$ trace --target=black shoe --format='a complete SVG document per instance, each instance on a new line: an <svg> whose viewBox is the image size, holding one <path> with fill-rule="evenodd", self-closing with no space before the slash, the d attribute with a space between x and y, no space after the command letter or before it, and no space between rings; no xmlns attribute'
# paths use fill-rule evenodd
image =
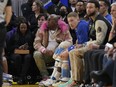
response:
<svg viewBox="0 0 116 87"><path fill-rule="evenodd" d="M102 87L106 84L102 81L100 81L98 84L99 87Z"/></svg>
<svg viewBox="0 0 116 87"><path fill-rule="evenodd" d="M15 76L13 76L13 81L16 82L19 80L19 77Z"/></svg>
<svg viewBox="0 0 116 87"><path fill-rule="evenodd" d="M102 75L106 72L102 71L94 71L90 72L98 75Z"/></svg>
<svg viewBox="0 0 116 87"><path fill-rule="evenodd" d="M29 83L25 80L21 79L18 81L17 80L17 84L20 85L28 84Z"/></svg>
<svg viewBox="0 0 116 87"><path fill-rule="evenodd" d="M33 85L36 84L36 81L29 81L29 84Z"/></svg>
<svg viewBox="0 0 116 87"><path fill-rule="evenodd" d="M93 71L90 73L90 77L93 78L93 79L98 81L101 80L104 75L105 74L101 71Z"/></svg>

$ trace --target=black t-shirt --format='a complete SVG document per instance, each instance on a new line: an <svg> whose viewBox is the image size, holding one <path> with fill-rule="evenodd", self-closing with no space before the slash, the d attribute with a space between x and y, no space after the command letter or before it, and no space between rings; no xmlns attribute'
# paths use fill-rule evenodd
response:
<svg viewBox="0 0 116 87"><path fill-rule="evenodd" d="M11 0L8 0L7 6L11 6Z"/></svg>

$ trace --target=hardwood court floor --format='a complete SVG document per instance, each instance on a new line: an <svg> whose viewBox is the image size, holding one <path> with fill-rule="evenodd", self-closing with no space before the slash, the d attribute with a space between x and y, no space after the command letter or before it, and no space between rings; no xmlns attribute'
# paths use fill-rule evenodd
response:
<svg viewBox="0 0 116 87"><path fill-rule="evenodd" d="M18 85L14 84L11 86L1 86L4 87L44 87L42 86L37 85L39 84L33 85ZM103 86L106 87L113 87L111 86ZM54 86L50 86L48 87L52 87Z"/></svg>
<svg viewBox="0 0 116 87"><path fill-rule="evenodd" d="M9 86L5 85L7 86L1 86L4 87L40 87L37 85L15 85Z"/></svg>
<svg viewBox="0 0 116 87"><path fill-rule="evenodd" d="M32 85L20 85L14 84L10 86L9 85L8 83L4 83L2 87L39 87L38 84Z"/></svg>
<svg viewBox="0 0 116 87"><path fill-rule="evenodd" d="M37 85L13 85L10 87L40 87Z"/></svg>

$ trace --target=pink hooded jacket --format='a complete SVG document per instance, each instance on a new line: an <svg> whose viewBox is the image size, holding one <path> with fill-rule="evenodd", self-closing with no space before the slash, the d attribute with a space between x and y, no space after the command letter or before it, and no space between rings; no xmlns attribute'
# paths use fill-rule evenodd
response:
<svg viewBox="0 0 116 87"><path fill-rule="evenodd" d="M46 48L48 46L49 38L49 32L47 31L49 31L47 27L47 22L48 21L44 22L40 28L40 30L39 28L36 34L36 36L34 42L34 46L35 50L37 50L41 52L43 52ZM65 48L69 47L72 43L72 38L70 34L68 25L63 21L59 19L58 22L58 30L55 32L57 32L55 36L56 42L58 38L59 39L63 42L59 42L61 43L59 45L64 48Z"/></svg>

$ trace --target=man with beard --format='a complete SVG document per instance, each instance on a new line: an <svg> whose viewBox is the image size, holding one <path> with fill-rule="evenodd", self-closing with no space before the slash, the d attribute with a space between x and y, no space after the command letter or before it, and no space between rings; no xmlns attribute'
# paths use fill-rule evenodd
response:
<svg viewBox="0 0 116 87"><path fill-rule="evenodd" d="M84 18L86 14L85 4L84 1L80 0L78 0L77 4L76 5L76 11L79 15L80 20L81 19L85 19Z"/></svg>
<svg viewBox="0 0 116 87"><path fill-rule="evenodd" d="M91 23L89 31L89 39L91 39L87 42L83 44L81 44L74 49L69 52L69 55L71 67L71 75L72 75L70 80L66 83L62 85L64 86L61 87L74 87L76 85L81 83L83 79L83 73L80 72L83 72L83 60L82 60L84 53L88 51L88 50L92 50L96 48L95 44L96 45L97 44L98 45L105 44L108 40L109 33L111 28L111 24L102 16L100 15L98 11L100 7L99 3L98 2L98 1L91 0L89 1L88 1L86 9L87 13L87 14L91 19Z"/></svg>
<svg viewBox="0 0 116 87"><path fill-rule="evenodd" d="M108 49L107 53L104 55L107 55L103 57L103 63L102 61L103 65L103 66L102 70L97 71L93 71L91 74L91 78L92 77L96 80L101 81L99 82L103 84L100 84L102 85L106 84L110 82L110 85L113 81L113 86L111 87L116 87L116 9L115 11L116 7L116 2L112 4L111 7L112 22L112 27L109 37L109 42L113 47ZM113 71L114 68L114 73ZM100 87L102 86L100 86L98 86Z"/></svg>

